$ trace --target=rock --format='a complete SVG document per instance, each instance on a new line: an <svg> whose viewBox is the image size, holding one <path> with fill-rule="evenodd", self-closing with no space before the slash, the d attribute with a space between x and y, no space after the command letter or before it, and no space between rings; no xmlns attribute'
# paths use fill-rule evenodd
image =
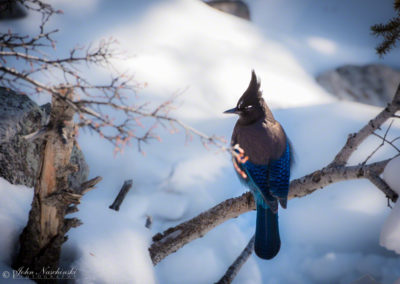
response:
<svg viewBox="0 0 400 284"><path fill-rule="evenodd" d="M0 1L0 20L11 20L25 18L27 15L27 13L23 7L19 2L15 1L5 0L7 1L2 0L4 1Z"/></svg>
<svg viewBox="0 0 400 284"><path fill-rule="evenodd" d="M89 167L86 162L82 151L76 146L72 147L71 160L72 165L77 165L79 170L73 174L69 176L69 183L72 188L77 189L75 188L80 188L80 186L83 182L87 180L89 172Z"/></svg>
<svg viewBox="0 0 400 284"><path fill-rule="evenodd" d="M238 0L213 0L209 1L204 2L214 8L226 13L248 20L250 20L250 12L248 7L246 3L242 1Z"/></svg>
<svg viewBox="0 0 400 284"><path fill-rule="evenodd" d="M365 275L363 276L357 280L351 283L352 284L379 284L379 282L374 279L371 275Z"/></svg>
<svg viewBox="0 0 400 284"><path fill-rule="evenodd" d="M316 79L319 84L330 93L336 96L340 99L345 100L355 101L367 104L384 107L391 101L400 82L400 72L387 66L375 64L362 66L346 65L320 74Z"/></svg>
<svg viewBox="0 0 400 284"><path fill-rule="evenodd" d="M22 184L33 188L38 171L40 158L39 155L44 142L40 139L30 142L26 141L22 136L36 131L42 128L47 122L50 111L50 103L40 107L26 95L18 94L6 88L0 87L0 176L4 178L12 184ZM76 147L73 148L71 159L72 164L78 165L79 170L70 176L70 184L74 189L87 179L89 169L82 152Z"/></svg>

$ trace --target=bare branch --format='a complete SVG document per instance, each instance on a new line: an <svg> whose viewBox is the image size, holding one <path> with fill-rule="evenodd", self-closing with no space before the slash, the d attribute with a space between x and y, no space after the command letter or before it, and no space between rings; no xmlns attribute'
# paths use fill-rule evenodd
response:
<svg viewBox="0 0 400 284"><path fill-rule="evenodd" d="M39 72L43 74L49 74L51 78L56 74L62 74L64 82L61 84L74 91L77 100L73 101L63 98L79 115L78 127L86 127L93 131L113 144L116 152L122 151L125 146L135 139L141 152L141 145L154 139L161 140L155 130L160 125L167 128L172 132L176 132L177 128L183 129L188 137L192 135L198 136L204 145L214 145L224 150L229 150L225 145L227 141L215 136L209 136L187 125L181 121L170 116L170 112L173 108L173 100L167 100L153 109L148 109L147 104L135 105L125 104L129 97L136 96L136 90L141 86L133 81L133 77L127 74L119 73L112 65L110 60L118 55L114 47L116 41L111 38L100 42L97 46L88 48L84 52L83 48L74 48L67 57L53 59L49 58L41 52L37 51L37 47L43 47L41 39L45 39L50 43L52 32L41 34L32 38L11 33L3 34L3 38L7 38L6 42L0 46L0 62L7 62L7 58L22 59L30 68L11 68L0 64L0 81L6 88L17 89L23 85L25 92L31 95L42 92L48 93L52 96L59 96L58 89L52 87L52 80L47 83L33 75ZM112 77L109 84L92 84L89 80L82 76L78 68L80 64L92 65L114 69L116 75ZM116 110L123 114L124 118L117 120L104 114L111 110ZM150 119L154 121L147 128L143 128L142 119ZM44 132L37 132L27 138L36 138L44 134Z"/></svg>
<svg viewBox="0 0 400 284"><path fill-rule="evenodd" d="M381 139L382 139L382 146L385 142L387 143L392 147L399 153L400 153L400 149L392 142L394 142L400 138L400 137L398 137L394 139L391 141L387 140L386 137L382 137L381 135L374 133L371 134L373 135Z"/></svg>
<svg viewBox="0 0 400 284"><path fill-rule="evenodd" d="M366 125L356 133L350 134L346 143L329 166L341 166L345 165L350 157L357 149L360 144L372 133L381 126L384 122L395 114L399 110L400 106L400 85L399 85L392 101L392 102L373 119Z"/></svg>
<svg viewBox="0 0 400 284"><path fill-rule="evenodd" d="M391 189L383 179L378 176L380 175L372 174L370 173L367 177L371 182L372 183L386 195L388 199L394 202L396 202L398 198L398 194Z"/></svg>
<svg viewBox="0 0 400 284"><path fill-rule="evenodd" d="M216 284L230 284L236 276L238 272L239 272L243 265L248 259L251 255L254 249L255 236L253 234L253 236L250 240L245 248L242 252L234 262L228 269L225 274Z"/></svg>
<svg viewBox="0 0 400 284"><path fill-rule="evenodd" d="M212 229L230 219L235 218L242 214L255 209L253 196L249 191L239 197L229 199L204 212L190 220L176 226L168 229L161 234L159 233L153 237L153 243L149 249L152 260L155 265L170 254L176 251L191 241L203 236ZM351 180L363 178L370 178L372 174L379 175L383 171L385 166L392 159L388 159L383 161L366 165L327 167L292 181L290 187L288 199L305 196L330 184L346 180ZM389 188L387 196L395 202L397 199L397 194Z"/></svg>
<svg viewBox="0 0 400 284"><path fill-rule="evenodd" d="M385 167L389 161L393 159L393 158L366 165L361 164L356 166L348 166L326 167L321 170L318 170L312 173L298 179L293 180L290 184L289 198L302 197L307 195L330 184L335 183L340 181L357 179L364 178L369 178L370 174L378 175L382 173ZM390 196L394 196L397 194L393 192Z"/></svg>
<svg viewBox="0 0 400 284"><path fill-rule="evenodd" d="M155 265L170 254L176 251L186 244L193 240L203 236L213 228L228 220L236 217L251 210L255 209L253 197L251 193L246 193L238 197L229 199L202 213L196 217L177 226L169 229L162 233L156 234L153 238L153 243L149 249L152 260Z"/></svg>
<svg viewBox="0 0 400 284"><path fill-rule="evenodd" d="M133 180L129 179L131 180L126 180L123 185L113 203L108 207L111 209L116 210L114 211L119 211L119 209L124 199L131 188L133 184Z"/></svg>
<svg viewBox="0 0 400 284"><path fill-rule="evenodd" d="M102 177L98 176L85 182L81 184L79 191L80 194L82 195L86 194L86 193L94 188L102 179Z"/></svg>
<svg viewBox="0 0 400 284"><path fill-rule="evenodd" d="M368 155L366 159L363 162L363 164L366 164L369 159L382 147L383 147L386 140L387 134L388 134L391 127L394 121L395 120L392 120L385 132L384 136L382 137L374 132L372 134L377 136L378 137L382 139L381 145L380 143L373 151L372 151L370 155Z"/></svg>

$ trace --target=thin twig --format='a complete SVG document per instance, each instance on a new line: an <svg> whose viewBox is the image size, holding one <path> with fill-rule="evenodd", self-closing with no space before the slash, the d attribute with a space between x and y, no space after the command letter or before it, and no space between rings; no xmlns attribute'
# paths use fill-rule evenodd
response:
<svg viewBox="0 0 400 284"><path fill-rule="evenodd" d="M385 132L384 136L382 137L374 132L372 134L382 139L381 145L380 143L373 151L372 151L370 155L368 155L366 159L363 162L363 164L366 164L369 159L382 147L384 146L384 144L387 140L386 141L387 134L388 134L391 127L394 121L395 120L392 120ZM393 146L393 141L389 143Z"/></svg>
<svg viewBox="0 0 400 284"><path fill-rule="evenodd" d="M382 143L386 142L387 143L391 146L398 152L400 153L400 149L395 145L394 144L393 142L399 139L399 137L398 137L391 141L387 140L386 138L381 136L381 135L374 133L371 134L373 135L381 139L382 139Z"/></svg>
<svg viewBox="0 0 400 284"><path fill-rule="evenodd" d="M370 135L377 129L388 119L394 115L399 110L400 106L400 85L399 85L392 101L387 107L383 110L373 119L361 129L356 133L350 134L348 138L346 143L336 156L329 166L341 166L345 165L350 157L356 150L361 143Z"/></svg>
<svg viewBox="0 0 400 284"><path fill-rule="evenodd" d="M255 236L253 234L253 236L249 241L247 245L240 255L238 257L232 264L228 269L225 274L216 284L230 284L234 279L244 264L248 259L251 255L254 249Z"/></svg>

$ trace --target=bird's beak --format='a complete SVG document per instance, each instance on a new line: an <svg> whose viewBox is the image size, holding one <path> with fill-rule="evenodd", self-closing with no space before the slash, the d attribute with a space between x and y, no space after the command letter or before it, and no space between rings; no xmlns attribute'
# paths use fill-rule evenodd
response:
<svg viewBox="0 0 400 284"><path fill-rule="evenodd" d="M223 112L225 114L235 114L239 113L238 109L236 107L231 109L230 109Z"/></svg>

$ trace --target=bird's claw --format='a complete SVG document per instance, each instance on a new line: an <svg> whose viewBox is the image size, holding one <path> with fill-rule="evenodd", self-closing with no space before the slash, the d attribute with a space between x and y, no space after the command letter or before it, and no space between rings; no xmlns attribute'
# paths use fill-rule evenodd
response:
<svg viewBox="0 0 400 284"><path fill-rule="evenodd" d="M242 178L245 179L247 178L247 174L241 169L238 163L242 164L246 163L249 159L244 153L244 150L238 145L240 144L236 144L233 148L232 155L234 156L233 163L235 169Z"/></svg>
<svg viewBox="0 0 400 284"><path fill-rule="evenodd" d="M241 148L239 144L235 144L233 147L233 148L235 152L244 154L244 150Z"/></svg>
<svg viewBox="0 0 400 284"><path fill-rule="evenodd" d="M233 148L234 149L232 153L235 158L236 159L238 163L242 164L246 163L249 159L249 157L245 155L245 153L243 149L238 145L240 144L235 144Z"/></svg>
<svg viewBox="0 0 400 284"><path fill-rule="evenodd" d="M248 178L247 177L247 174L241 169L237 163L236 159L233 159L233 164L235 169L240 176L244 179Z"/></svg>

